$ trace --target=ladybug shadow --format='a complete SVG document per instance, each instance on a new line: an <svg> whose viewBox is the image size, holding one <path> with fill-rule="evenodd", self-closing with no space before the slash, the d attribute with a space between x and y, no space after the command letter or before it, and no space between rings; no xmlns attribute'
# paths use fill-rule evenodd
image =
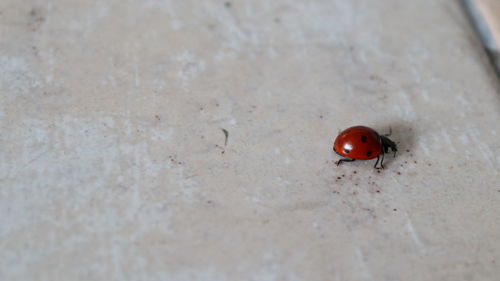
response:
<svg viewBox="0 0 500 281"><path fill-rule="evenodd" d="M377 127L377 131L391 140L396 143L397 150L395 158L393 151L386 152L383 163L385 168L390 167L392 162L399 156L409 154L414 148L416 141L415 134L411 123L406 123L402 122L400 123L393 123L387 124Z"/></svg>

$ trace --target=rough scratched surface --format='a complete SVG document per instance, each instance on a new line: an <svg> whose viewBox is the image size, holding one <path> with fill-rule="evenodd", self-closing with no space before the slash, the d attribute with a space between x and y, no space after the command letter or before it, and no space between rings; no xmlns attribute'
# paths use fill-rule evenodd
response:
<svg viewBox="0 0 500 281"><path fill-rule="evenodd" d="M455 1L339 0L330 1L266 0L245 1L95 0L1 0L0 13L0 280L295 280L497 280L500 273L500 95L497 81L460 6ZM386 133L391 127L401 153L394 159L388 156L387 169L378 173L371 162L354 162L335 168L331 144L339 129L361 123ZM227 145L223 129L228 131Z"/></svg>

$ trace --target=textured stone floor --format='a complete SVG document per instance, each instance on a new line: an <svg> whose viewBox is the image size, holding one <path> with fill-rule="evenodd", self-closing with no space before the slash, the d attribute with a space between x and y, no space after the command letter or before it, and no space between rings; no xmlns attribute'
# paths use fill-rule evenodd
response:
<svg viewBox="0 0 500 281"><path fill-rule="evenodd" d="M322 1L276 0L233 1L113 0L1 0L0 13L0 280L257 280L498 280L500 265L500 86L458 1L437 0L403 1L392 0ZM348 163L337 168L331 144L340 129L359 123L386 133L391 129L400 151L396 158L388 157L385 171L373 170L373 161Z"/></svg>

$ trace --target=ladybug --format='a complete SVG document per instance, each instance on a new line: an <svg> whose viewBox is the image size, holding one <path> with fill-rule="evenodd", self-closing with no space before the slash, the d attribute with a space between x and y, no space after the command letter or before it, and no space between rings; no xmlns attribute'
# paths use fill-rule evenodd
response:
<svg viewBox="0 0 500 281"><path fill-rule="evenodd" d="M380 168L384 168L383 164L384 154L389 152L389 148L393 151L395 156L397 149L396 143L388 138L390 134L386 135L379 135L374 129L364 126L353 126L339 133L334 142L333 149L339 155L346 157L341 159L336 162L337 166L344 162L351 162L357 160L368 160L376 158L378 159L373 167L378 169L377 165L380 159Z"/></svg>

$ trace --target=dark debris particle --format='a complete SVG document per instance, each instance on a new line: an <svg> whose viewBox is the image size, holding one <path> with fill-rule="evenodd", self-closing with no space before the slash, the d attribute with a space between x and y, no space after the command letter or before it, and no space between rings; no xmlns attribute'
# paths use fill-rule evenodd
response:
<svg viewBox="0 0 500 281"><path fill-rule="evenodd" d="M394 207L393 211L397 211L396 207L395 209Z"/></svg>
<svg viewBox="0 0 500 281"><path fill-rule="evenodd" d="M342 178L339 176L336 178L339 180Z"/></svg>
<svg viewBox="0 0 500 281"><path fill-rule="evenodd" d="M320 115L319 118L322 119L323 119L323 115Z"/></svg>
<svg viewBox="0 0 500 281"><path fill-rule="evenodd" d="M207 201L208 204L212 204L213 202L210 200Z"/></svg>
<svg viewBox="0 0 500 281"><path fill-rule="evenodd" d="M342 177L345 177L345 174L342 174Z"/></svg>
<svg viewBox="0 0 500 281"><path fill-rule="evenodd" d="M224 4L226 8L231 8L231 4L232 6L231 2L225 2L225 4Z"/></svg>
<svg viewBox="0 0 500 281"><path fill-rule="evenodd" d="M400 175L401 175L401 172L398 171L397 174Z"/></svg>
<svg viewBox="0 0 500 281"><path fill-rule="evenodd" d="M377 170L377 173L381 173L381 171L379 170Z"/></svg>
<svg viewBox="0 0 500 281"><path fill-rule="evenodd" d="M353 171L354 174L358 173L356 172L358 171Z"/></svg>
<svg viewBox="0 0 500 281"><path fill-rule="evenodd" d="M406 152L410 152L410 150L408 149L406 149Z"/></svg>
<svg viewBox="0 0 500 281"><path fill-rule="evenodd" d="M161 119L159 115L155 115L155 117L159 122Z"/></svg>
<svg viewBox="0 0 500 281"><path fill-rule="evenodd" d="M223 128L221 129L224 134L225 138L224 145L227 146L228 138L229 135L227 130Z"/></svg>
<svg viewBox="0 0 500 281"><path fill-rule="evenodd" d="M380 193L381 191L380 190L376 190L376 193Z"/></svg>
<svg viewBox="0 0 500 281"><path fill-rule="evenodd" d="M417 164L417 161L414 161L415 164Z"/></svg>

